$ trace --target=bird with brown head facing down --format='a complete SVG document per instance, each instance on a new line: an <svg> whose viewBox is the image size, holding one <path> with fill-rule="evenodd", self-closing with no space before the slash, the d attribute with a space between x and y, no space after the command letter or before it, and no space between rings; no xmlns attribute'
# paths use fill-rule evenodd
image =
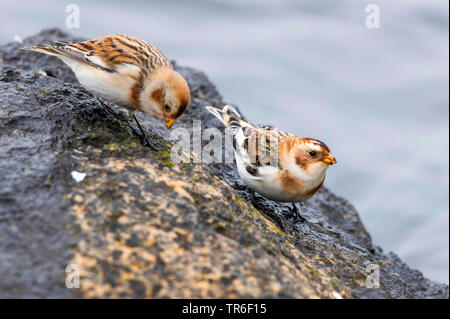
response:
<svg viewBox="0 0 450 319"><path fill-rule="evenodd" d="M313 196L323 184L328 167L336 163L336 161L327 145L315 138L298 137L282 131L268 127L257 127L243 120L235 108L227 104L222 110L211 106L205 107L227 127L234 140L233 144L236 163L239 174L251 190L255 191L269 199L280 202L291 202L295 213L299 216L295 203L303 201Z"/></svg>
<svg viewBox="0 0 450 319"><path fill-rule="evenodd" d="M170 62L157 48L142 40L125 34L114 34L78 43L73 43L57 41L52 45L41 45L25 47L21 49L34 51L58 57L71 68L79 81L85 88L96 96L131 110L134 118L146 140L150 144L134 114L136 110L144 112L164 120L168 129L174 122L188 108L190 101L190 92L187 82L178 72L174 71Z"/></svg>

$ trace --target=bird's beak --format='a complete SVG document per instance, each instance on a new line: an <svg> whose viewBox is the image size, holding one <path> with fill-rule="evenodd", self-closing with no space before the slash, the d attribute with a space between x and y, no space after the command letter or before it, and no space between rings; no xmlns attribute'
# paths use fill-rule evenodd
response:
<svg viewBox="0 0 450 319"><path fill-rule="evenodd" d="M335 159L332 155L328 155L322 160L326 163L330 165L336 164L337 163Z"/></svg>
<svg viewBox="0 0 450 319"><path fill-rule="evenodd" d="M165 120L166 126L169 130L173 124L175 120L175 119L167 117Z"/></svg>

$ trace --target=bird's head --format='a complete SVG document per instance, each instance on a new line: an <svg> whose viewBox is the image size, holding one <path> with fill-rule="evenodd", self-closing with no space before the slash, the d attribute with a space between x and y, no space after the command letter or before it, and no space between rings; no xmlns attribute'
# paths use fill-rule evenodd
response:
<svg viewBox="0 0 450 319"><path fill-rule="evenodd" d="M164 120L168 129L170 128L176 119L181 116L190 104L190 89L185 79L177 72L168 68L163 68L165 69L156 70L149 76L148 83L146 83L141 99L142 111Z"/></svg>
<svg viewBox="0 0 450 319"><path fill-rule="evenodd" d="M336 164L336 161L327 145L319 140L312 138L293 138L288 141L288 161L289 161L288 165L293 171L298 173L304 179L309 179L322 178L324 175L327 168L331 165Z"/></svg>

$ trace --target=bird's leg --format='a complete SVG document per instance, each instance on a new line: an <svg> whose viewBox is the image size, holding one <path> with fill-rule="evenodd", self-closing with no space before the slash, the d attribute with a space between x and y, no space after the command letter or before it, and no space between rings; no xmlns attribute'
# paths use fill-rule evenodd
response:
<svg viewBox="0 0 450 319"><path fill-rule="evenodd" d="M98 100L108 113L114 116L117 120L123 122L125 119L125 121L127 125L139 138L142 144L144 144L144 142L143 138L129 122L127 119L122 117L116 112L108 105L104 102L102 100L98 99Z"/></svg>
<svg viewBox="0 0 450 319"><path fill-rule="evenodd" d="M306 221L301 215L297 207L293 201L292 206L292 212L294 215L295 221L305 222ZM301 202L300 205L302 205Z"/></svg>
<svg viewBox="0 0 450 319"><path fill-rule="evenodd" d="M124 118L120 118L120 117L116 112L112 110L112 108L104 102L102 100L98 99L98 100L100 103L105 109L108 113L112 115L117 119L120 121L124 120L122 119Z"/></svg>
<svg viewBox="0 0 450 319"><path fill-rule="evenodd" d="M135 115L135 111L132 111L131 114L136 123L138 127L141 132L142 136L145 140L148 146L155 151L159 149L153 144L151 143L150 142L145 132L137 119Z"/></svg>
<svg viewBox="0 0 450 319"><path fill-rule="evenodd" d="M254 206L256 207L255 202L256 204L256 198L255 191L250 188L246 188L248 189L250 194L249 199L250 203Z"/></svg>

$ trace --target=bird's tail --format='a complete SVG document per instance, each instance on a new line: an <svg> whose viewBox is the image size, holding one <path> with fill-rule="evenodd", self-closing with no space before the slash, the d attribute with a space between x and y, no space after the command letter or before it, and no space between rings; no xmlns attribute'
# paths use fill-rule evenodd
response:
<svg viewBox="0 0 450 319"><path fill-rule="evenodd" d="M240 127L241 116L235 108L230 105L226 105L222 110L214 107L212 106L206 106L206 109L218 118L225 126L230 128L233 126L238 126Z"/></svg>
<svg viewBox="0 0 450 319"><path fill-rule="evenodd" d="M57 56L61 55L61 53L58 49L57 47L49 45L35 45L37 46L32 46L22 47L21 50L33 51L42 53L50 55Z"/></svg>

